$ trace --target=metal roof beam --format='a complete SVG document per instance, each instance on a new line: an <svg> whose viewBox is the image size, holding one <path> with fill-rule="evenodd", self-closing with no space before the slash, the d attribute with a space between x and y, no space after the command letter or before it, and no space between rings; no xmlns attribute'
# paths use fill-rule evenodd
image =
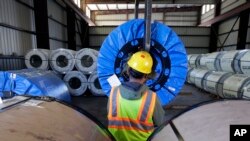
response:
<svg viewBox="0 0 250 141"><path fill-rule="evenodd" d="M183 7L179 8L175 7L167 8L152 8L152 12L154 13L167 12L181 12L194 11L198 11L200 8L200 6L195 6L191 7ZM122 10L108 10L92 11L97 15L101 15L116 14L127 14L127 13L129 14L134 13L134 9L124 9ZM144 13L145 11L145 9L138 9L138 13Z"/></svg>
<svg viewBox="0 0 250 141"><path fill-rule="evenodd" d="M215 1L217 0L153 0L152 3L153 4L215 4ZM85 0L85 3L88 4L111 4L115 3L124 4L133 3L136 1L132 0ZM146 1L144 0L139 0L140 3L144 3Z"/></svg>
<svg viewBox="0 0 250 141"><path fill-rule="evenodd" d="M209 26L215 23L221 22L226 20L230 18L238 15L242 12L247 10L250 9L250 2L246 2L248 3L245 3L237 7L230 11L220 15L210 20L199 25L200 26Z"/></svg>
<svg viewBox="0 0 250 141"><path fill-rule="evenodd" d="M77 7L72 1L66 0L61 0L68 5L70 7L82 18L91 26L94 26L96 24L94 22L89 19L89 16L88 18L84 12L80 10L81 9Z"/></svg>

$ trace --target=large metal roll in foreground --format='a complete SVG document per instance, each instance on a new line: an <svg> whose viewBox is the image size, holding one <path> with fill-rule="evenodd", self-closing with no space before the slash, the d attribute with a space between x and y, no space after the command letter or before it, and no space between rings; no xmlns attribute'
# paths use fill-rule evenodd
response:
<svg viewBox="0 0 250 141"><path fill-rule="evenodd" d="M8 71L1 73L4 76L0 76L0 78L3 78L3 80L0 80L1 83L4 82L4 86L3 86L2 90L0 90L1 93L8 93L10 92L15 94L16 95L21 95L42 96L48 96L56 98L66 102L70 102L71 100L68 90L67 86L65 84L54 72L41 70L30 69L26 69L24 70L12 71Z"/></svg>
<svg viewBox="0 0 250 141"><path fill-rule="evenodd" d="M39 140L54 141L110 141L114 139L107 129L99 122L92 116L85 111L64 104L60 102L44 98L47 101L43 101L37 98L33 99L29 97L22 97L18 96L8 100L5 100L3 104L0 104L0 110L1 108L0 117L0 135L2 141L35 141Z"/></svg>
<svg viewBox="0 0 250 141"><path fill-rule="evenodd" d="M79 96L81 95L87 90L88 84L86 76L82 73L78 71L71 71L69 72L65 75L63 79L67 86L71 95L75 96Z"/></svg>
<svg viewBox="0 0 250 141"><path fill-rule="evenodd" d="M155 22L151 24L151 42L150 53L152 56L154 61L153 70L154 74L146 83L149 88L157 93L162 105L166 105L178 94L182 87L186 79L187 69L188 66L186 52L183 43L172 29L161 23L155 21ZM106 95L110 96L109 95L111 88L107 80L111 76L115 73L122 83L123 82L128 80L124 74L128 65L126 63L132 54L144 48L144 33L145 27L144 20L140 19L136 19L127 22L114 29L104 41L101 48L99 53L97 67L98 77L102 88Z"/></svg>
<svg viewBox="0 0 250 141"><path fill-rule="evenodd" d="M88 81L88 87L92 94L96 96L104 96L105 94L102 89L100 85L100 83L98 79L97 73L93 73L89 76Z"/></svg>
<svg viewBox="0 0 250 141"><path fill-rule="evenodd" d="M65 74L70 71L73 70L75 63L74 54L75 56L75 51L70 50L66 49L56 49L58 50L53 50L50 54L50 60L49 60L51 68L56 72L58 73Z"/></svg>
<svg viewBox="0 0 250 141"><path fill-rule="evenodd" d="M225 80L223 84L223 97L226 98L241 98L250 99L250 77L246 75L242 74L235 74L225 79Z"/></svg>
<svg viewBox="0 0 250 141"><path fill-rule="evenodd" d="M34 68L38 69L47 70L49 69L49 50L43 49L32 49L34 50L30 50L25 56L25 64L27 68Z"/></svg>
<svg viewBox="0 0 250 141"><path fill-rule="evenodd" d="M189 110L174 118L164 125L160 127L154 132L150 138L150 140L155 141L162 141L166 140L173 141L229 141L230 133L230 125L245 125L250 123L250 107L250 101L244 100L226 100L222 101L219 101L211 103L204 104L199 106L200 107L195 106Z"/></svg>
<svg viewBox="0 0 250 141"><path fill-rule="evenodd" d="M82 71L80 72L87 74L91 74L91 73L96 71L96 66L98 53L95 52L98 52L93 49L87 48L83 48L85 49L82 49L78 51L77 52L75 56L76 61L75 65L78 71Z"/></svg>

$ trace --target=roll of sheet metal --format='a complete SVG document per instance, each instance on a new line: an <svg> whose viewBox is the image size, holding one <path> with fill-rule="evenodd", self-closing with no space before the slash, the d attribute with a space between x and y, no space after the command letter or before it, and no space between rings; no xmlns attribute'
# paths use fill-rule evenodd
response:
<svg viewBox="0 0 250 141"><path fill-rule="evenodd" d="M114 140L113 136L110 133L97 119L92 116L87 112L82 109L76 108L66 104L59 101L45 101L38 99L34 99L27 97L16 96L11 99L4 100L4 104L0 104L1 111L0 116L0 121L1 133L0 131L1 140L6 141L33 141L37 140L64 141L110 141ZM8 106L8 110L4 109ZM15 103L19 103L18 105Z"/></svg>
<svg viewBox="0 0 250 141"><path fill-rule="evenodd" d="M204 71L201 69L194 68L191 72L190 70L190 79L189 79L191 83L191 84L195 84L195 79L197 74L201 71Z"/></svg>
<svg viewBox="0 0 250 141"><path fill-rule="evenodd" d="M196 73L194 77L194 79L195 83L194 81L195 86L196 86L202 89L205 87L203 85L204 77L209 73L211 72L208 70L202 70L202 69Z"/></svg>
<svg viewBox="0 0 250 141"><path fill-rule="evenodd" d="M153 71L154 73L146 83L149 88L157 93L159 99L162 105L166 105L175 98L175 97L180 91L186 79L188 65L186 51L184 46L182 42L173 30L165 25L156 21L151 24L151 42L150 52L154 60ZM134 19L123 24L118 27L112 31L104 41L101 48L99 53L97 67L98 77L103 90L108 97L111 87L108 82L107 79L115 73L122 83L128 79L124 75L124 71L126 71L127 66L126 62L132 54L138 51L143 49L144 45L144 24L144 20L140 19Z"/></svg>
<svg viewBox="0 0 250 141"><path fill-rule="evenodd" d="M237 73L236 69L238 68L236 67L240 65L236 63L239 61L236 61L237 56L242 54L243 53L247 51L245 50L240 50L242 51L236 50L234 51L228 51L224 54L222 56L220 59L220 70L226 72L233 72Z"/></svg>
<svg viewBox="0 0 250 141"><path fill-rule="evenodd" d="M200 54L192 54L189 59L189 67L190 67L194 68L199 66L200 57L201 59L202 55Z"/></svg>
<svg viewBox="0 0 250 141"><path fill-rule="evenodd" d="M22 95L41 96L48 96L56 98L62 100L66 102L70 102L71 100L68 90L67 86L65 84L54 72L41 70L27 69L23 70L13 71L8 71L4 72L5 82L4 88L3 88L2 92L12 92L16 95Z"/></svg>
<svg viewBox="0 0 250 141"><path fill-rule="evenodd" d="M237 70L241 70L237 72L239 72L247 75L250 76L250 50L246 50L248 51L243 54L241 54L243 55L238 57L240 58L237 58L239 62L239 66L241 68Z"/></svg>
<svg viewBox="0 0 250 141"><path fill-rule="evenodd" d="M244 66L250 66L250 59L247 61L246 59L245 62L243 58L242 63L241 62L241 58L247 54L250 50L246 49L244 50L239 51L239 52L236 57L235 57L233 61L234 67L234 71L235 73L239 73L244 74L243 70L241 69L245 68L243 69L247 69L247 67L243 67ZM245 74L248 75L247 71ZM242 68L241 66L242 65Z"/></svg>
<svg viewBox="0 0 250 141"><path fill-rule="evenodd" d="M25 56L25 64L27 68L34 68L38 69L47 70L49 69L49 50L43 49L33 49L29 51Z"/></svg>
<svg viewBox="0 0 250 141"><path fill-rule="evenodd" d="M231 135L229 129L230 125L242 125L250 123L250 101L244 100L223 100L225 101L220 101L198 105L196 105L189 110L183 113L171 120L167 123L156 129L149 139L149 140L156 141L170 140L171 141L228 141Z"/></svg>
<svg viewBox="0 0 250 141"><path fill-rule="evenodd" d="M97 57L98 53L96 55L96 51L92 49L88 48L83 48L85 49L82 49L78 51L77 52L75 57L76 61L75 65L78 71L80 71L85 74L91 74L92 72L96 72Z"/></svg>
<svg viewBox="0 0 250 141"><path fill-rule="evenodd" d="M250 77L246 75L242 74L234 74L226 79L223 84L223 97L226 98L241 98L250 99Z"/></svg>
<svg viewBox="0 0 250 141"><path fill-rule="evenodd" d="M198 66L198 68L208 70L208 69L206 65L206 56L207 58L208 54L201 54L201 56L198 61L199 61L198 64L197 68Z"/></svg>
<svg viewBox="0 0 250 141"><path fill-rule="evenodd" d="M53 50L50 55L50 60L49 60L51 68L55 71L62 74L65 74L70 71L73 70L75 63L75 51L70 50L66 49L56 49L58 50Z"/></svg>
<svg viewBox="0 0 250 141"><path fill-rule="evenodd" d="M190 63L190 59L192 55L192 54L189 54L187 55L188 65L190 65L189 61Z"/></svg>
<svg viewBox="0 0 250 141"><path fill-rule="evenodd" d="M96 96L105 96L105 94L102 89L99 82L98 78L97 73L93 73L89 76L88 81L88 87L92 94Z"/></svg>
<svg viewBox="0 0 250 141"><path fill-rule="evenodd" d="M93 53L98 57L99 53L100 52L94 49L92 49Z"/></svg>
<svg viewBox="0 0 250 141"><path fill-rule="evenodd" d="M71 95L75 96L79 96L85 93L86 89L87 91L88 84L86 76L82 73L78 71L71 71L69 72L65 75L63 79L67 86Z"/></svg>
<svg viewBox="0 0 250 141"><path fill-rule="evenodd" d="M193 84L192 83L190 79L191 75L190 77L191 72L195 69L194 68L188 67L187 79L186 80L189 84Z"/></svg>
<svg viewBox="0 0 250 141"><path fill-rule="evenodd" d="M221 71L220 68L220 59L225 52L212 52L214 53L207 54L205 61L206 67L207 68L209 69L207 70L212 70Z"/></svg>
<svg viewBox="0 0 250 141"><path fill-rule="evenodd" d="M203 84L204 88L203 88L204 90L216 95L221 96L219 97L223 97L223 84L225 80L226 79L234 73L225 72L211 71L211 73L210 73L204 77Z"/></svg>

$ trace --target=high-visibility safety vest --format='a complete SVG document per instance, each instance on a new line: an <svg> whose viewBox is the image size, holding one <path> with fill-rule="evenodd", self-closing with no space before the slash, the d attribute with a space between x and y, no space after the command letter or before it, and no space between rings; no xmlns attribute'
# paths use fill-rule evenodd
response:
<svg viewBox="0 0 250 141"><path fill-rule="evenodd" d="M109 106L108 118L109 122L108 128L117 141L146 141L147 139L153 131L154 129L153 119L152 119L155 106L156 96L156 94L151 91L147 91L142 95L141 99L129 100L126 99L121 96L120 91L118 87L114 87L116 88L112 88L110 95Z"/></svg>

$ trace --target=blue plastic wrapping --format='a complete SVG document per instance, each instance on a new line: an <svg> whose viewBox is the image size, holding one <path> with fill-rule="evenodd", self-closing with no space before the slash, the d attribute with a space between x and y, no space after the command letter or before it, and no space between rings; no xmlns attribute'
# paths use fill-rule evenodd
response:
<svg viewBox="0 0 250 141"><path fill-rule="evenodd" d="M4 73L5 72L0 72L0 97L4 96L3 95L2 91L3 91L6 81L6 79Z"/></svg>
<svg viewBox="0 0 250 141"><path fill-rule="evenodd" d="M168 104L180 91L185 81L187 72L187 57L185 48L182 42L177 35L172 29L167 26L163 24L158 22L151 23L151 47L150 52L154 59L154 70L155 74L154 77L147 81L149 88L157 93L162 105ZM107 81L107 80L111 75L116 74L121 81L125 81L121 74L126 65L126 62L131 54L136 50L139 50L139 46L143 46L144 30L144 20L140 19L136 19L127 22L121 25L112 31L104 41L102 45L99 53L97 65L97 69L99 80L103 90L108 97L111 87Z"/></svg>
<svg viewBox="0 0 250 141"><path fill-rule="evenodd" d="M36 70L32 69L26 69L24 70L12 71L0 72L0 82L1 80L0 87L1 85L0 90L1 92L6 91L10 91L17 95L21 95L42 96L48 96L53 97L66 102L70 102L71 100L70 95L68 91L68 89L64 82L53 72L49 71ZM2 79L6 83L1 83L3 82Z"/></svg>

